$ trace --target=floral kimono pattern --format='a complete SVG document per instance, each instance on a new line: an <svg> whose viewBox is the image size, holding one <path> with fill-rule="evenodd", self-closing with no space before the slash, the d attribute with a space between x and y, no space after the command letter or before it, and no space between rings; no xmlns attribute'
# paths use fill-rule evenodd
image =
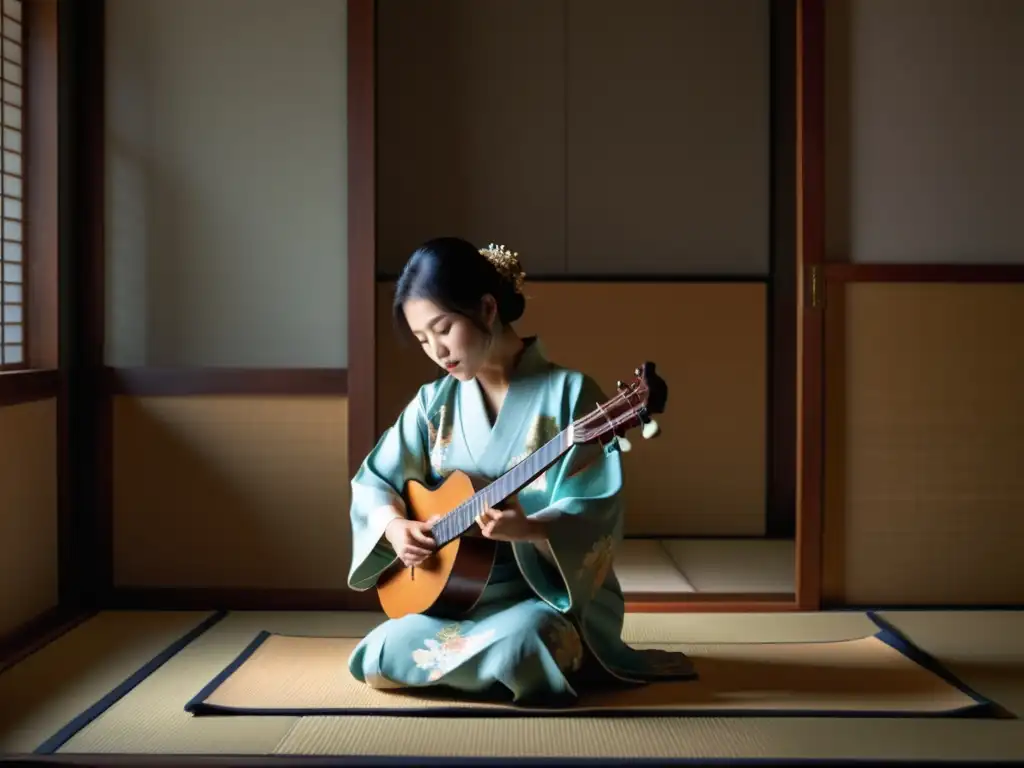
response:
<svg viewBox="0 0 1024 768"><path fill-rule="evenodd" d="M633 683L696 677L692 664L684 654L633 649L621 640L625 601L612 567L623 528L622 459L614 446L577 445L517 495L526 515L548 520L547 546L525 541L501 546L503 556L473 614L458 621L418 615L382 622L361 641L348 663L354 677L376 687L450 686L467 692L503 690L517 700L571 701L578 694L573 686L582 668L594 663L608 679ZM528 339L501 409L492 425L478 384L447 377L424 385L367 457L352 482L353 557L348 582L352 589L368 590L397 558L382 534L394 516L393 505L404 511L401 490L408 479L435 485L455 470L495 479L607 398L591 378L548 362L537 339Z"/></svg>

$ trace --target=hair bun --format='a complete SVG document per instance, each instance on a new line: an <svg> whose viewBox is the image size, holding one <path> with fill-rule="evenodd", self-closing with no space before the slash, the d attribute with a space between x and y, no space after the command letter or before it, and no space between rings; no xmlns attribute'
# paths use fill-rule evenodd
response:
<svg viewBox="0 0 1024 768"><path fill-rule="evenodd" d="M515 293L521 296L526 274L522 271L518 253L507 250L504 245L496 245L492 243L487 247L480 249L480 253L490 262L502 277L512 285Z"/></svg>
<svg viewBox="0 0 1024 768"><path fill-rule="evenodd" d="M499 298L499 316L503 324L510 324L520 319L525 311L525 297L521 292L514 290L510 290L507 295Z"/></svg>

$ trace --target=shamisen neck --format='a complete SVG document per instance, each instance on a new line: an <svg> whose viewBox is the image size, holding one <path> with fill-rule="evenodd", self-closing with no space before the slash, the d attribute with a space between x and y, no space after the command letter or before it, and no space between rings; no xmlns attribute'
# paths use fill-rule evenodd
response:
<svg viewBox="0 0 1024 768"><path fill-rule="evenodd" d="M494 507L528 485L567 453L575 445L572 436L576 424L572 424L557 435L536 451L444 516L432 527L431 532L438 548L457 538L471 528L477 516L487 507Z"/></svg>

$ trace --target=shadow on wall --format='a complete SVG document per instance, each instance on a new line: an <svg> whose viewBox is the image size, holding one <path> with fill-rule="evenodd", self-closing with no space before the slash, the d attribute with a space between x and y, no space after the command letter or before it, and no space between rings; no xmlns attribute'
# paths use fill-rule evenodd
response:
<svg viewBox="0 0 1024 768"><path fill-rule="evenodd" d="M826 247L829 260L886 263L1019 263L1022 238L1019 212L1024 164L1020 153L1012 150L1024 129L1024 103L1018 97L1014 75L1022 65L1020 30L1024 28L1024 4L1013 0L905 0L893 3L829 0L826 18L826 127Z"/></svg>
<svg viewBox="0 0 1024 768"><path fill-rule="evenodd" d="M119 366L343 367L347 366L345 168L344 38L345 6L331 0L307 0L283 17L275 0L234 0L178 2L172 9L158 0L111 0L107 7L106 128L107 265L107 364ZM248 20L243 30L237 26L240 14Z"/></svg>

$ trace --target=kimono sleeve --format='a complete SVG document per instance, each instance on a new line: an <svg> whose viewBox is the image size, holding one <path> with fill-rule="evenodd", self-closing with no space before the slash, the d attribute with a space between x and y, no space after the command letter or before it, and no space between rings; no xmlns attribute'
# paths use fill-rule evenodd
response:
<svg viewBox="0 0 1024 768"><path fill-rule="evenodd" d="M350 517L353 546L348 582L350 588L362 591L374 587L378 576L396 560L396 554L383 535L388 524L397 517L405 517L405 503L400 492L410 478L423 482L428 474L428 433L426 423L427 394L425 387L404 409L394 424L385 431L374 448L365 459L351 482L351 498Z"/></svg>
<svg viewBox="0 0 1024 768"><path fill-rule="evenodd" d="M583 613L590 601L600 590L611 570L614 551L622 535L623 497L622 455L615 448L590 444L574 446L555 468L548 505L529 517L548 521L547 545L554 568L532 543L517 543L515 547L524 576L541 598L563 612ZM572 400L571 417L575 421L606 399L598 385L587 377L582 377Z"/></svg>

